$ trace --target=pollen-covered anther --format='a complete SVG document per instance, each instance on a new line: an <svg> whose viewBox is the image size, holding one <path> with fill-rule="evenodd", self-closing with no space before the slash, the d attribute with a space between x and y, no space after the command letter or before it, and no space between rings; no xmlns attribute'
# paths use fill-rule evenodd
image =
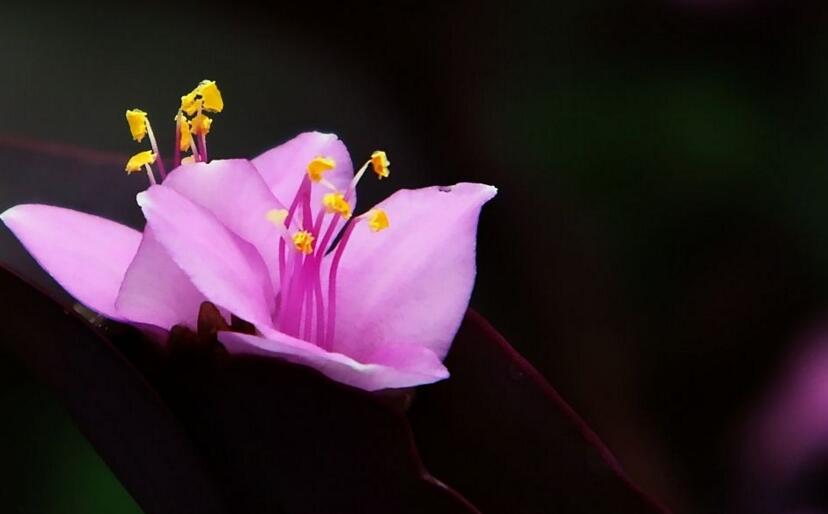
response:
<svg viewBox="0 0 828 514"><path fill-rule="evenodd" d="M389 176L390 172L389 168L390 164L388 160L385 152L379 150L372 153L371 158L371 163L374 173L376 173L379 179L386 178Z"/></svg>
<svg viewBox="0 0 828 514"><path fill-rule="evenodd" d="M267 212L265 216L268 221L278 227L284 227L286 219L288 215L288 211L285 209L272 209Z"/></svg>
<svg viewBox="0 0 828 514"><path fill-rule="evenodd" d="M129 174L140 171L143 167L154 163L156 159L156 154L150 150L146 150L138 153L132 156L128 161L124 170Z"/></svg>
<svg viewBox="0 0 828 514"><path fill-rule="evenodd" d="M224 106L223 99L215 81L203 80L196 89L202 100L202 107L205 111L212 112L221 112Z"/></svg>
<svg viewBox="0 0 828 514"><path fill-rule="evenodd" d="M189 93L181 97L181 101L180 110L190 116L193 116L198 110L200 102L197 98L197 92L198 91L194 90Z"/></svg>
<svg viewBox="0 0 828 514"><path fill-rule="evenodd" d="M192 134L199 135L205 135L209 133L211 125L213 120L209 117L201 113L192 119L191 124L191 128Z"/></svg>
<svg viewBox="0 0 828 514"><path fill-rule="evenodd" d="M126 117L132 137L137 142L141 142L147 134L147 113L138 109L130 109L126 111Z"/></svg>
<svg viewBox="0 0 828 514"><path fill-rule="evenodd" d="M223 99L215 81L203 80L189 93L181 97L181 103L180 110L190 116L194 116L201 108L205 111L214 113L222 111L224 106Z"/></svg>
<svg viewBox="0 0 828 514"><path fill-rule="evenodd" d="M327 213L332 214L337 214L341 215L343 219L348 220L351 216L351 206L342 193L338 192L324 194L322 201L324 207Z"/></svg>
<svg viewBox="0 0 828 514"><path fill-rule="evenodd" d="M319 183L323 178L323 174L328 171L335 168L336 165L335 160L329 157L317 156L310 161L307 166L307 170L308 176L312 182Z"/></svg>
<svg viewBox="0 0 828 514"><path fill-rule="evenodd" d="M309 232L305 230L301 230L292 235L294 246L297 250L306 255L313 253L313 248L314 236Z"/></svg>
<svg viewBox="0 0 828 514"><path fill-rule="evenodd" d="M373 208L364 215L367 218L369 229L374 232L379 232L386 229L390 226L389 220L385 211L379 208Z"/></svg>
<svg viewBox="0 0 828 514"><path fill-rule="evenodd" d="M179 139L178 143L180 151L185 151L191 148L192 141L191 124L183 115L179 115L178 123L179 125Z"/></svg>

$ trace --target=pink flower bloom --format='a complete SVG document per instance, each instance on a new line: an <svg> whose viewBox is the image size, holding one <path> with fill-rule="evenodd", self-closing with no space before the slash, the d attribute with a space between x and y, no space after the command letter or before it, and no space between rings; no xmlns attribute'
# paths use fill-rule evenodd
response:
<svg viewBox="0 0 828 514"><path fill-rule="evenodd" d="M111 319L168 330L177 324L194 328L200 304L208 301L257 327L257 335L220 331L219 339L230 353L272 356L314 368L330 378L366 390L414 386L448 378L448 372L442 363L465 312L474 282L476 226L481 206L496 194L495 187L470 183L397 192L363 215L350 217L356 202L354 169L344 144L333 134L305 133L251 160L236 159L182 164L136 197L147 221L143 234L106 219L58 207L31 204L14 206L0 216L32 255L78 302ZM388 172L384 154L373 156L363 169L378 165L377 175Z"/></svg>

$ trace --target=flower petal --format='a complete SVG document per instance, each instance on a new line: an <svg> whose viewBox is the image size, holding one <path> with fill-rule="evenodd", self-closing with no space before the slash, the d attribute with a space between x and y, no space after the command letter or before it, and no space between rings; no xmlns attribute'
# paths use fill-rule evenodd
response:
<svg viewBox="0 0 828 514"><path fill-rule="evenodd" d="M0 218L9 228L44 269L77 300L91 309L111 319L124 320L116 311L114 303L126 270L136 253L141 237L139 232L110 220L64 208L35 204L26 204L13 207L0 214Z"/></svg>
<svg viewBox="0 0 828 514"><path fill-rule="evenodd" d="M350 156L343 142L334 134L315 132L304 132L287 142L263 153L252 160L253 165L257 168L275 196L283 203L290 204L296 193L307 171L307 165L315 156L332 157L337 165L323 176L341 191L346 189L353 177L354 171ZM322 196L328 191L321 187L314 187L312 191L312 207L321 206ZM356 205L356 196L354 192L351 202L352 207Z"/></svg>
<svg viewBox="0 0 828 514"><path fill-rule="evenodd" d="M405 346L390 346L382 349L371 356L375 359L369 364L361 363L345 355L326 351L312 344L278 332L270 331L269 338L233 332L220 332L217 336L231 354L246 354L270 357L279 357L290 362L312 367L331 379L351 386L370 391L389 388L400 388L435 382L447 378L449 374L436 355L428 349Z"/></svg>
<svg viewBox="0 0 828 514"><path fill-rule="evenodd" d="M279 233L265 217L268 210L285 208L274 196L256 169L249 161L241 159L215 160L208 163L198 163L180 166L165 179L163 185L172 189L210 211L217 219L238 236L255 246L261 255L270 272L272 284L275 291L279 289L278 268L278 253Z"/></svg>
<svg viewBox="0 0 828 514"><path fill-rule="evenodd" d="M341 261L338 273L336 330L334 350L359 358L366 353L389 344L422 345L432 350L442 359L446 354L467 308L476 273L475 256L477 223L481 207L497 193L496 188L482 184L463 183L453 186L399 191L380 204L390 220L390 228L378 233L371 232L364 222L356 226Z"/></svg>
<svg viewBox="0 0 828 514"><path fill-rule="evenodd" d="M190 278L195 286L212 302L227 309L236 315L256 325L269 326L274 306L274 296L268 271L259 254L254 247L231 232L209 212L168 187L162 186L153 186L136 197L155 236L176 263Z"/></svg>
<svg viewBox="0 0 828 514"><path fill-rule="evenodd" d="M173 260L155 236L150 226L147 226L135 257L127 270L115 305L118 312L125 318L135 322L154 325L169 330L175 325L181 324L195 329L200 305L206 298L192 283L190 279Z"/></svg>

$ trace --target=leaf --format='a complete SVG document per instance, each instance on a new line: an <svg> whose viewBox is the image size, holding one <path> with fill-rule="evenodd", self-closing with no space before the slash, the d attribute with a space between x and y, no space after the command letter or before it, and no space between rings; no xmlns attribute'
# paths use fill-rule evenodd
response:
<svg viewBox="0 0 828 514"><path fill-rule="evenodd" d="M3 321L0 325L0 341L26 364L38 378L57 392L81 430L147 514L209 513L422 513L477 513L463 498L430 476L420 464L406 420L381 397L332 382L312 370L271 359L218 355L219 358L168 359L155 353L152 341L137 337L128 327L113 325L107 334L118 347L88 322L67 310L5 269L0 270Z"/></svg>
<svg viewBox="0 0 828 514"><path fill-rule="evenodd" d="M457 488L483 512L533 513L537 512L607 514L669 512L642 493L626 476L607 448L536 370L527 362L477 313L469 311L447 357L446 364L452 375L448 380L420 389L409 416L424 461L432 472Z"/></svg>
<svg viewBox="0 0 828 514"><path fill-rule="evenodd" d="M63 308L47 296L3 268L0 272L0 312L4 313L0 329L0 344L18 357L39 380L51 388L62 401L82 432L144 510L150 514L197 512L210 514L223 512L214 486L199 455L175 418L146 380L101 333L76 314Z"/></svg>

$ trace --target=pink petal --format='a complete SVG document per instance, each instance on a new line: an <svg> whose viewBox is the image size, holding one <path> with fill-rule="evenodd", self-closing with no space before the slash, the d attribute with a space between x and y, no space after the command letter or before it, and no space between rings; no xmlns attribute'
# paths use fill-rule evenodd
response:
<svg viewBox="0 0 828 514"><path fill-rule="evenodd" d="M467 308L476 273L475 256L477 223L481 207L497 193L496 188L482 184L463 183L453 186L399 191L377 206L386 210L391 227L379 233L372 233L364 221L356 226L340 263L337 288L335 350L359 358L366 353L390 344L421 345L430 349L442 359L446 354Z"/></svg>
<svg viewBox="0 0 828 514"><path fill-rule="evenodd" d="M208 163L199 163L180 166L167 177L163 185L172 189L208 210L231 231L257 248L269 270L274 290L279 290L278 268L278 253L279 233L265 217L268 211L284 207L274 196L256 169L249 161L241 159L232 160L214 160Z"/></svg>
<svg viewBox="0 0 828 514"><path fill-rule="evenodd" d="M346 147L336 135L317 132L304 132L287 142L263 153L252 160L253 165L257 168L275 196L282 202L289 205L293 199L307 170L307 165L314 157L321 156L334 158L337 166L325 174L325 178L342 191L346 189L353 177L354 172L352 163ZM312 205L315 211L321 204L322 195L329 191L317 186L312 191ZM356 205L356 194L353 195L352 206Z"/></svg>
<svg viewBox="0 0 828 514"><path fill-rule="evenodd" d="M125 318L135 322L153 325L168 330L179 323L195 329L200 305L206 298L192 283L190 279L172 259L153 233L148 225L135 257L126 272L116 303L117 310Z"/></svg>
<svg viewBox="0 0 828 514"><path fill-rule="evenodd" d="M141 237L140 233L130 228L103 218L67 209L45 205L28 204L13 207L0 214L0 218L9 228L44 269L77 300L91 309L111 319L124 320L116 311L114 303L126 270L137 250Z"/></svg>
<svg viewBox="0 0 828 514"><path fill-rule="evenodd" d="M158 240L175 262L189 277L195 286L212 302L257 325L269 326L274 305L274 296L267 268L255 248L231 232L209 212L168 187L162 185L151 187L137 197L148 223Z"/></svg>
<svg viewBox="0 0 828 514"><path fill-rule="evenodd" d="M361 363L345 355L326 351L312 344L278 332L268 334L270 338L266 338L234 332L220 332L218 337L230 353L256 355L268 357L278 357L294 363L312 367L331 379L351 386L370 391L389 388L400 388L435 382L447 378L449 373L434 353L424 348L402 346L388 347L370 356L374 359L369 363Z"/></svg>

